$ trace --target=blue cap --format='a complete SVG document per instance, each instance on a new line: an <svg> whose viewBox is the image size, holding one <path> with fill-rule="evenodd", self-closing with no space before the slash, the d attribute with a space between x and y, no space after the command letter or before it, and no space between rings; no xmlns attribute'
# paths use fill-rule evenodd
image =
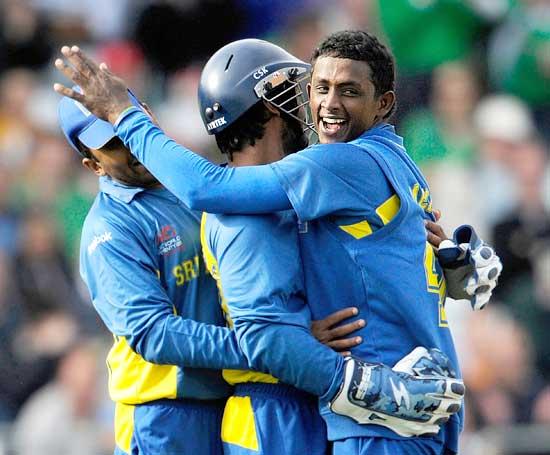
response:
<svg viewBox="0 0 550 455"><path fill-rule="evenodd" d="M63 97L59 103L58 108L58 115L61 128L70 145L80 154L81 153L76 144L76 138L88 148L97 149L101 148L116 136L113 126L109 123L100 119L95 116L79 102L67 97ZM128 95L131 102L136 106L141 108L139 101L132 92L128 89ZM73 89L80 91L80 87L73 87Z"/></svg>

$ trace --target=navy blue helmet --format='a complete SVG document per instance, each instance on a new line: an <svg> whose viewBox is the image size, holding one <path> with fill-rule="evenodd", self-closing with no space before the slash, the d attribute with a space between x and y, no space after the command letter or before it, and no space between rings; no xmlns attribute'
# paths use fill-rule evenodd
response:
<svg viewBox="0 0 550 455"><path fill-rule="evenodd" d="M199 106L202 119L209 134L218 134L234 122L256 103L263 99L269 102L281 111L300 121L306 129L314 130L310 120L307 95L305 87L309 79L310 65L298 59L279 47L266 41L255 39L243 39L231 43L218 50L209 60L202 71L198 92Z"/></svg>

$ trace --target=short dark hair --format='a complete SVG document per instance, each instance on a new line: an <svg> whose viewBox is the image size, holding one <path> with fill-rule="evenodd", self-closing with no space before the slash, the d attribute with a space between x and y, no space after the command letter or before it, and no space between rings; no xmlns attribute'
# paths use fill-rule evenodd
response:
<svg viewBox="0 0 550 455"><path fill-rule="evenodd" d="M221 152L228 155L231 162L233 153L240 151L245 147L249 145L254 146L257 140L263 138L267 122L274 114L268 110L263 101L259 101L250 108L239 118L229 126L215 136L217 144Z"/></svg>
<svg viewBox="0 0 550 455"><path fill-rule="evenodd" d="M347 30L334 33L330 35L322 41L314 51L311 58L311 63L313 68L318 58L324 56L362 61L368 64L371 70L371 80L375 88L375 95L379 96L387 92L395 90L395 61L391 51L372 34L365 31L351 31ZM394 108L393 107L386 117L389 117Z"/></svg>

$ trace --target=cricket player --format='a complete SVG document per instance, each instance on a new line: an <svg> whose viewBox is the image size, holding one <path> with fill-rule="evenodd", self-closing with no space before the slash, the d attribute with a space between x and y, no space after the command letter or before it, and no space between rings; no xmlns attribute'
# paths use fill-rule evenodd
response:
<svg viewBox="0 0 550 455"><path fill-rule="evenodd" d="M359 307L374 318L375 330L363 332L366 342L352 350L355 356L392 365L415 345L438 347L450 357L457 371L456 359L444 311L445 284L438 261L425 241L424 221L432 218L429 191L421 174L404 152L401 140L385 121L390 114L395 100L393 59L387 50L370 34L363 32L343 32L327 38L315 55L310 90L312 111L322 144L290 156L269 166L223 169L208 163L171 141L147 119L123 100L125 86L103 70L98 71L87 63L78 69L73 80L84 87L84 96L58 86L57 90L82 101L96 113L114 123L118 135L132 147L132 152L182 198L195 206L212 212L261 213L294 208L300 220L298 227L308 300L313 315L327 311L339 301L360 302ZM375 412L370 425L357 425L363 416L356 415L353 420L330 412L340 410L343 397L351 401L364 398L373 368L365 367L361 387L329 399L324 412L335 453L456 453L460 418L451 418L437 435L421 439L406 437L382 414ZM473 279L479 294L490 295L498 269L491 249L465 244L464 248L475 272L467 280ZM233 105L243 108L230 94L204 109L209 131L217 134L231 118ZM240 82L259 98L266 98L263 90L255 91L259 82L277 83L281 76L280 67L260 64L250 77ZM102 97L93 91L93 78L114 81ZM406 404L411 396L406 389L393 383L393 398ZM227 57L226 68L239 67L238 54ZM254 346L244 332L240 344ZM350 358L345 369L354 370L357 361ZM245 354L254 362L262 360L251 351ZM78 54L78 50L66 51L65 56ZM473 303L478 299L467 292ZM283 76L292 82L292 74Z"/></svg>
<svg viewBox="0 0 550 455"><path fill-rule="evenodd" d="M271 371L277 376L239 371L225 371L223 376L236 386L234 395L227 402L222 425L222 438L226 454L241 455L256 453L277 455L302 453L327 454L327 440L325 426L317 410L317 403L312 396L285 384L291 384L318 396L335 394L340 385L336 379L343 374L344 359L312 339L308 332L310 313L306 304L298 242L297 221L293 210L260 216L244 216L203 214L201 237L207 267L218 282L224 308L240 339L246 343L243 348L262 371ZM249 109L245 109L241 116L229 120L223 131L215 136L218 146L228 155L230 167L250 166L277 161L283 157L304 147L305 137L299 122L261 99ZM202 81L214 79L225 69L228 56L239 54L238 70L233 73L233 78L240 79L257 69L258 51L262 51L262 58L273 62L304 65L283 50L269 43L244 40L224 47L211 58L203 70ZM296 107L295 93L280 85L272 94L278 93ZM209 104L209 93L201 93L201 103ZM406 431L416 424L405 421L402 430ZM235 95L246 100L249 96L248 91ZM392 402L391 393L382 391L388 401ZM234 86L234 81L224 81L228 88ZM388 376L383 382L389 385L392 379ZM442 414L438 414L437 420L447 418ZM437 425L431 425L431 431L437 431ZM396 376L399 383L405 378ZM409 383L411 390L416 384Z"/></svg>

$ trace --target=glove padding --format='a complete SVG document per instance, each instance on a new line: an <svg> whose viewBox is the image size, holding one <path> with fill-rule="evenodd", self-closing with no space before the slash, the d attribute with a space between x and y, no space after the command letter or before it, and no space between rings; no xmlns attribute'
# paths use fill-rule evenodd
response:
<svg viewBox="0 0 550 455"><path fill-rule="evenodd" d="M481 310L486 306L498 281L502 268L500 259L491 247L478 237L472 226L464 225L456 229L452 239L441 241L438 254L440 264L443 269L447 284L447 295L454 299L464 299L469 300L474 310Z"/></svg>
<svg viewBox="0 0 550 455"><path fill-rule="evenodd" d="M330 407L333 412L350 417L361 424L374 424L386 427L404 437L437 435L441 426L448 421L449 417L461 408L465 388L462 380L454 378L455 374L449 360L441 351L434 349L429 351L422 347L418 347L396 364L393 369L385 365L368 363L352 357L346 359L344 378L339 391L330 403Z"/></svg>

